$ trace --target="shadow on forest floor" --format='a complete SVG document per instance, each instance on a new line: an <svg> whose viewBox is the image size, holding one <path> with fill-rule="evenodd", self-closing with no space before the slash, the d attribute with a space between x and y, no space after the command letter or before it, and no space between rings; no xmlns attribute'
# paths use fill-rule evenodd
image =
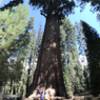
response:
<svg viewBox="0 0 100 100"><path fill-rule="evenodd" d="M73 96L73 97L68 99L68 98L63 97L55 96L55 99L43 99L46 100L100 100L100 96L95 97L91 95L88 95L84 96ZM0 94L0 100L40 100L40 98L36 99L30 98L32 99L24 98L23 99L18 97L14 95L15 96L8 96L3 98L2 96L2 99Z"/></svg>
<svg viewBox="0 0 100 100"><path fill-rule="evenodd" d="M91 95L86 95L88 96L73 96L73 97L69 99L62 97L57 97L56 95L56 99L50 99L51 100L100 100L100 96L96 97L95 97ZM25 100L34 100L32 99L22 99ZM37 99L35 100L39 100L41 99ZM62 99L62 98L63 98L64 99ZM49 100L49 99L48 99L48 100Z"/></svg>

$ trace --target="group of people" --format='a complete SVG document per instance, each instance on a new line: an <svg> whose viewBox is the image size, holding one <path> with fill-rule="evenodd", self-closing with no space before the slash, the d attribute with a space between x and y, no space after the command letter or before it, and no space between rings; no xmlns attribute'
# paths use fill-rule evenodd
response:
<svg viewBox="0 0 100 100"><path fill-rule="evenodd" d="M40 85L33 91L32 95L29 96L28 99L35 100L54 100L54 98L56 93L55 89L50 85L47 89L45 86L41 85Z"/></svg>

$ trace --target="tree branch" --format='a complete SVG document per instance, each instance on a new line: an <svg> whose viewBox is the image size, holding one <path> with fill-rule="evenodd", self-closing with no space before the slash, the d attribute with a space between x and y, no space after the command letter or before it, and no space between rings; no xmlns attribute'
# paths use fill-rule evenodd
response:
<svg viewBox="0 0 100 100"><path fill-rule="evenodd" d="M6 3L2 8L1 6L0 10L4 10L10 8L14 6L16 6L21 3L23 3L23 0L14 0L10 1L7 5Z"/></svg>

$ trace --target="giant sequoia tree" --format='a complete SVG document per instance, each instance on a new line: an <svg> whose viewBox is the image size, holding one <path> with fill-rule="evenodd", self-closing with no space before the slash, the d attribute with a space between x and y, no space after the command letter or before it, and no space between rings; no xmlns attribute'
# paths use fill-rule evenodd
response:
<svg viewBox="0 0 100 100"><path fill-rule="evenodd" d="M41 14L45 16L46 18L46 24L43 37L41 48L37 65L37 69L36 69L34 77L32 86L34 90L38 85L43 84L47 86L51 85L56 89L57 95L64 96L66 95L64 84L63 76L62 71L61 61L60 53L61 55L60 48L60 37L59 32L60 34L60 27L59 29L60 23L60 19L64 17L64 13L67 13L71 11L73 6L74 6L74 2L72 0L71 2L67 0L45 0L47 1L39 0L31 0L31 1L34 6L42 7L43 8L41 12ZM30 92L30 89L29 90Z"/></svg>

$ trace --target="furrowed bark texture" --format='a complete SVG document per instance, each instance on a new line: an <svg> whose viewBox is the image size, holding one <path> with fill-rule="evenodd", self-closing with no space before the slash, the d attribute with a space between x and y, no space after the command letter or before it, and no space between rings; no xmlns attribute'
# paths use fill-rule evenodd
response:
<svg viewBox="0 0 100 100"><path fill-rule="evenodd" d="M37 86L41 84L45 84L48 88L49 85L51 85L55 88L56 92L56 95L62 96L66 96L66 94L65 90L63 76L62 71L61 60L60 62L61 58L60 43L59 26L59 24L58 17L53 15L49 16L48 16L46 20L46 24L44 33L42 42L41 47L40 53L38 58L37 67L37 68L34 75L33 83L29 90L29 91L33 89L34 90Z"/></svg>

